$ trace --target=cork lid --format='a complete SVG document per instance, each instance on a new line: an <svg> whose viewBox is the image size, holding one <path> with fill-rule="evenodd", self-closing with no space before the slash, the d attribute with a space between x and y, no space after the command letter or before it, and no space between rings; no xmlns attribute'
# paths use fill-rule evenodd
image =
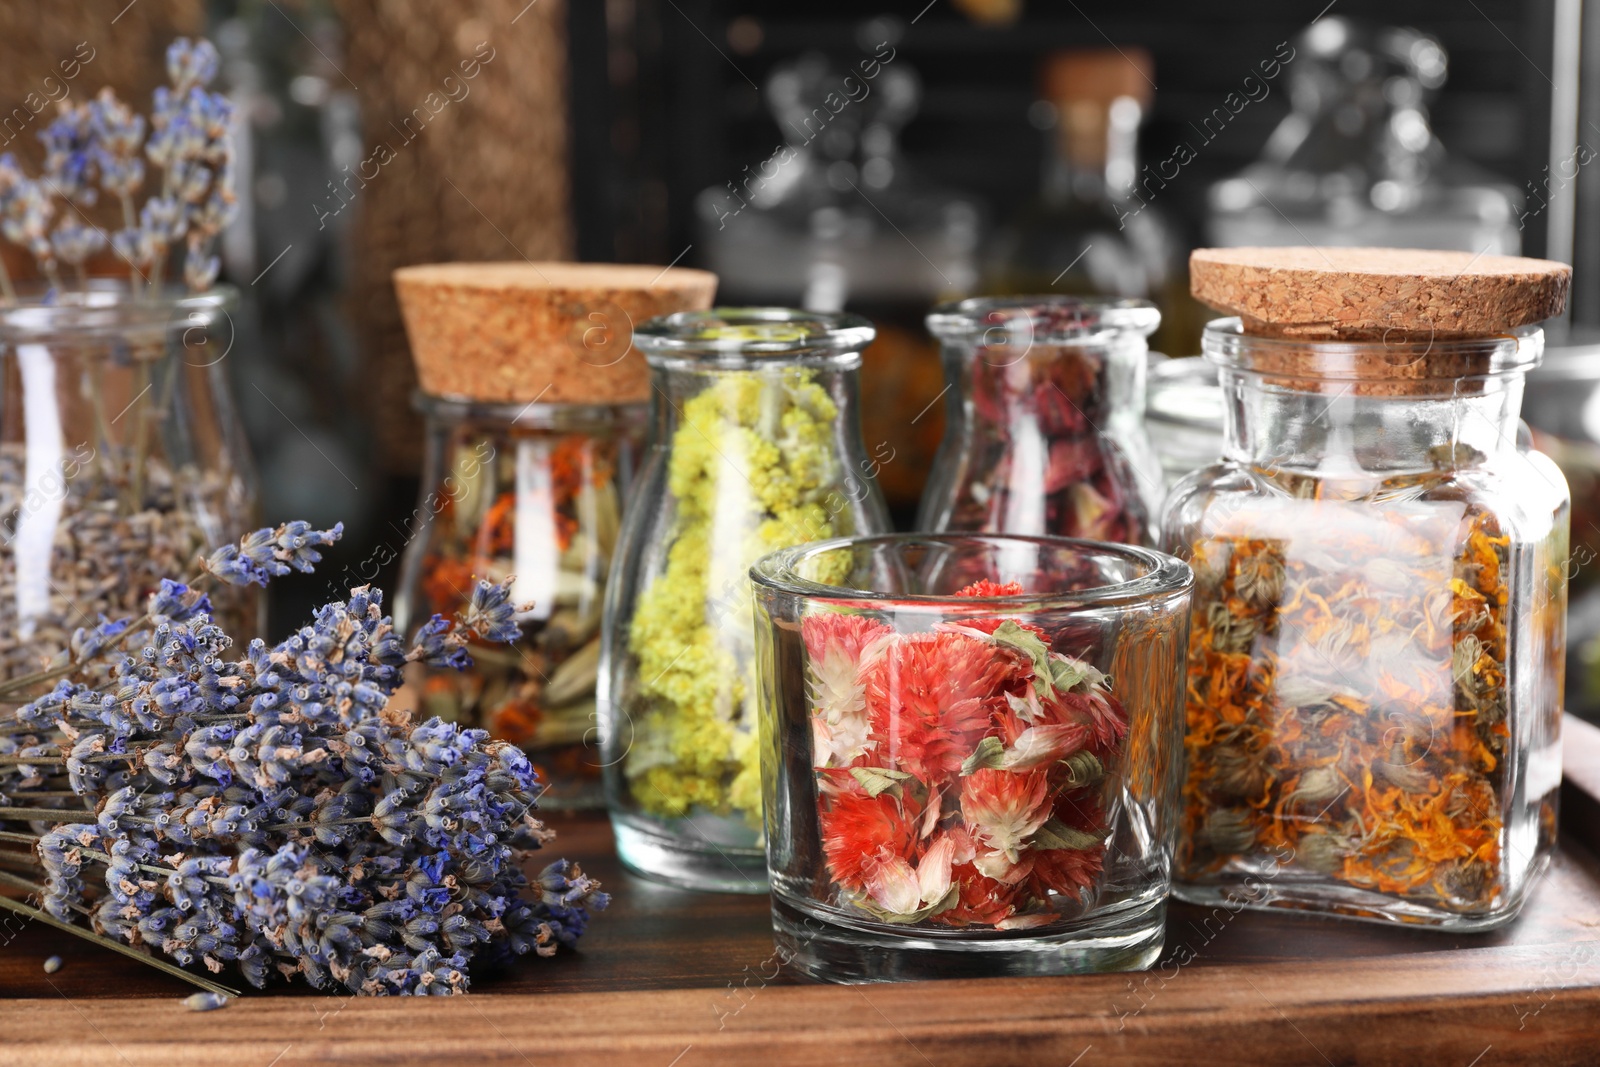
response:
<svg viewBox="0 0 1600 1067"><path fill-rule="evenodd" d="M1191 289L1198 300L1239 317L1208 325L1203 347L1213 362L1259 373L1276 385L1300 391L1336 391L1368 396L1412 397L1466 395L1482 392L1493 375L1533 365L1542 351L1542 332L1534 325L1563 311L1572 274L1569 267L1552 261L1445 251L1375 248L1243 247L1195 250L1190 259Z"/></svg>
<svg viewBox="0 0 1600 1067"><path fill-rule="evenodd" d="M633 327L657 316L711 306L717 283L716 275L706 271L641 265L499 262L418 265L395 270L394 280L421 387L428 395L498 402L597 404L634 403L649 398L649 367L633 343Z"/></svg>
<svg viewBox="0 0 1600 1067"><path fill-rule="evenodd" d="M1392 338L1401 333L1428 337L1468 337L1497 335L1559 315L1565 307L1572 268L1552 261L1461 252L1380 248L1244 247L1194 250L1190 260L1192 294L1205 304L1241 316L1247 332L1311 339Z"/></svg>

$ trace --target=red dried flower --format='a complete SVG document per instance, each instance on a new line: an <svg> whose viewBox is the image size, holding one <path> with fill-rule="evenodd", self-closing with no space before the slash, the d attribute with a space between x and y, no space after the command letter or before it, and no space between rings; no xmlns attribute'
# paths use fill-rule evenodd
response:
<svg viewBox="0 0 1600 1067"><path fill-rule="evenodd" d="M1058 692L1051 698L1041 702L1042 722L1052 724L1074 724L1083 727L1091 750L1098 755L1109 754L1129 731L1126 710L1116 697L1102 690Z"/></svg>
<svg viewBox="0 0 1600 1067"><path fill-rule="evenodd" d="M820 811L822 842L830 873L835 882L850 891L862 892L877 866L894 859L908 862L913 860L917 845L920 811L911 811L902 799L886 792L874 798L863 792L842 793Z"/></svg>
<svg viewBox="0 0 1600 1067"><path fill-rule="evenodd" d="M1047 769L1042 767L1024 771L981 769L962 779L961 810L968 830L977 847L1003 854L1013 866L1020 861L1020 850L1026 842L1051 816L1052 808Z"/></svg>
<svg viewBox="0 0 1600 1067"><path fill-rule="evenodd" d="M1013 914L1020 888L1004 884L984 875L971 862L953 868L951 879L959 885L957 904L932 918L938 923L954 926L977 925L996 925Z"/></svg>
<svg viewBox="0 0 1600 1067"><path fill-rule="evenodd" d="M846 657L853 662L859 662L863 649L873 641L891 632L889 627L869 616L837 613L827 613L808 616L801 621L802 635L809 655L815 660L837 655Z"/></svg>
<svg viewBox="0 0 1600 1067"><path fill-rule="evenodd" d="M1027 686L1032 671L1026 658L1011 648L960 633L938 632L905 636L889 644L883 653L864 666L862 676L870 733L885 766L908 771L927 784L937 784L955 776L980 739L991 730L995 717L1006 711L1005 693Z"/></svg>
<svg viewBox="0 0 1600 1067"><path fill-rule="evenodd" d="M1023 595L1024 590L1020 582L1013 581L1002 584L988 579L980 579L958 590L954 595L965 597L1002 597Z"/></svg>
<svg viewBox="0 0 1600 1067"><path fill-rule="evenodd" d="M891 632L890 628L865 615L823 614L805 618L800 626L809 655L814 765L818 767L846 766L866 753L870 746L864 696L859 667L865 649Z"/></svg>
<svg viewBox="0 0 1600 1067"><path fill-rule="evenodd" d="M1033 862L1026 884L1031 894L1042 898L1051 890L1075 897L1084 889L1093 889L1103 868L1105 845L1101 844L1088 849L1049 849L1032 852Z"/></svg>

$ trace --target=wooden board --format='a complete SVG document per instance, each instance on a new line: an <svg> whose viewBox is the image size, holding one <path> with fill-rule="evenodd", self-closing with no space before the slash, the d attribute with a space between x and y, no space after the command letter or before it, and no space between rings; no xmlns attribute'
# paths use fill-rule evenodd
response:
<svg viewBox="0 0 1600 1067"><path fill-rule="evenodd" d="M43 928L0 930L0 1064L248 1064L279 1067L325 1061L538 1066L565 1062L692 1067L701 1064L1078 1064L1122 1063L1431 1064L1482 1067L1511 1063L1572 1064L1600 1062L1600 730L1568 718L1562 848L1517 923L1490 934L1461 935L1263 912L1213 913L1183 904L1173 907L1165 962L1145 974L844 987L804 984L782 970L770 940L766 899L678 891L625 875L610 854L610 829L596 816L551 817L560 834L555 851L578 859L616 895L613 908L596 919L578 954L521 963L499 975L478 977L472 997L410 1001L297 995L283 987L201 1015L180 1006L186 985ZM41 961L55 953L66 960L62 970L46 976Z"/></svg>

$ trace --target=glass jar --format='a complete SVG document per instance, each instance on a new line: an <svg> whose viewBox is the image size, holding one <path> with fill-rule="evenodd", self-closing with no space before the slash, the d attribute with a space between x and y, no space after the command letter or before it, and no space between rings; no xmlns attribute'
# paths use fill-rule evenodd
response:
<svg viewBox="0 0 1600 1067"><path fill-rule="evenodd" d="M761 681L768 854L777 944L800 970L823 979L850 981L1136 969L1151 965L1161 950L1181 764L1182 664L1193 582L1188 566L1153 550L1058 538L906 534L832 541L775 552L756 564L756 628Z"/></svg>
<svg viewBox="0 0 1600 1067"><path fill-rule="evenodd" d="M227 287L196 295L183 291L135 295L123 284L90 282L80 290L31 295L0 307L0 680L28 677L68 647L74 630L103 615L114 620L140 614L161 579L192 575L195 555L236 540L257 524L258 496L254 471L225 376L224 360L233 346L236 293ZM263 601L250 590L228 586L210 591L221 625L236 635L261 631Z"/></svg>
<svg viewBox="0 0 1600 1067"><path fill-rule="evenodd" d="M761 833L761 800L749 566L770 550L846 534L883 532L888 524L860 438L857 393L860 352L874 337L870 323L856 316L757 308L686 312L652 320L634 331L634 341L651 365L655 392L651 449L627 513L606 610L600 692L608 801L621 859L640 874L695 888L764 893L767 883Z"/></svg>
<svg viewBox="0 0 1600 1067"><path fill-rule="evenodd" d="M1222 454L1224 405L1216 367L1200 356L1173 358L1154 356L1149 363L1145 407L1145 424L1169 488L1190 473L1215 462Z"/></svg>
<svg viewBox="0 0 1600 1067"><path fill-rule="evenodd" d="M1153 543L1152 516L1164 493L1161 470L1142 425L1148 335L1161 318L1150 302L1049 296L970 299L937 307L928 317L929 328L942 341L946 375L947 427L922 504L918 525L922 530L1068 536L1141 544Z"/></svg>
<svg viewBox="0 0 1600 1067"><path fill-rule="evenodd" d="M1185 813L1175 877L1179 896L1205 904L1229 900L1462 930L1492 927L1512 919L1552 848L1559 781L1569 499L1555 464L1518 440L1524 374L1539 360L1543 334L1532 326L1491 338L1410 342L1296 341L1245 334L1235 318L1206 329L1205 355L1219 366L1226 402L1226 457L1176 486L1163 520L1167 546L1195 567L1196 590L1188 664Z"/></svg>
<svg viewBox="0 0 1600 1067"><path fill-rule="evenodd" d="M422 491L403 562L395 619L407 635L434 614L450 616L465 606L478 579L500 581L513 575L512 603L532 606L517 616L522 637L511 646L474 642L473 667L466 672L409 665L407 687L421 714L478 727L526 749L545 786L540 808L563 810L603 806L595 695L604 595L626 495L638 462L647 412L643 404L602 405L493 403L423 395L417 401L427 421Z"/></svg>

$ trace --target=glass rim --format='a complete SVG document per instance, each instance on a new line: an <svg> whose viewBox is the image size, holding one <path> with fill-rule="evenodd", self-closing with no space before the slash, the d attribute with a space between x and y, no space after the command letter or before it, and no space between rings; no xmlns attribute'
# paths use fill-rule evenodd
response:
<svg viewBox="0 0 1600 1067"><path fill-rule="evenodd" d="M90 278L83 288L56 289L36 282L17 286L18 299L9 303L0 302L0 341L15 343L110 339L136 332L178 332L212 325L219 316L227 318L239 304L240 290L229 284L218 284L203 292L193 292L178 284L166 284L158 292L134 291L126 279Z"/></svg>
<svg viewBox="0 0 1600 1067"><path fill-rule="evenodd" d="M998 328L1009 336L1024 335L1032 342L1047 344L1085 344L1120 333L1133 332L1147 337L1159 326L1162 316L1156 305L1148 300L1042 294L999 297L974 297L938 304L926 317L926 326L933 335L947 341L975 340Z"/></svg>
<svg viewBox="0 0 1600 1067"><path fill-rule="evenodd" d="M1212 319L1202 330L1202 357L1222 370L1270 378L1339 383L1401 382L1411 385L1493 380L1529 371L1541 362L1544 346L1544 332L1538 324L1521 326L1496 335L1360 340L1327 340L1264 336L1245 332L1240 316ZM1409 367L1426 371L1425 360L1443 364L1449 361L1474 369L1462 374L1405 373ZM1283 360L1313 356L1311 365L1291 366Z"/></svg>
<svg viewBox="0 0 1600 1067"><path fill-rule="evenodd" d="M1194 576L1188 564L1170 554L1139 546L1077 538L1014 534L897 532L885 534L835 538L776 550L758 559L749 569L749 577L758 586L774 592L812 600L880 603L897 607L941 608L970 607L1016 610L1025 605L1032 610L1067 607L1086 607L1149 600L1177 594L1192 588ZM802 560L822 553L879 544L952 543L965 541L1031 545L1060 549L1136 562L1144 567L1146 572L1125 581L1071 591L1033 592L1002 596L957 596L953 594L905 594L828 584L801 577L795 569Z"/></svg>
<svg viewBox="0 0 1600 1067"><path fill-rule="evenodd" d="M673 369L752 369L770 365L793 364L848 366L859 363L861 350L874 340L877 330L867 318L848 313L818 312L775 306L715 307L707 310L687 311L656 317L634 328L631 341L651 366Z"/></svg>
<svg viewBox="0 0 1600 1067"><path fill-rule="evenodd" d="M585 404L554 402L527 402L484 400L457 394L434 394L418 389L412 393L412 406L426 418L462 421L476 419L495 422L511 427L566 429L626 427L648 421L650 405L648 400L605 404Z"/></svg>

